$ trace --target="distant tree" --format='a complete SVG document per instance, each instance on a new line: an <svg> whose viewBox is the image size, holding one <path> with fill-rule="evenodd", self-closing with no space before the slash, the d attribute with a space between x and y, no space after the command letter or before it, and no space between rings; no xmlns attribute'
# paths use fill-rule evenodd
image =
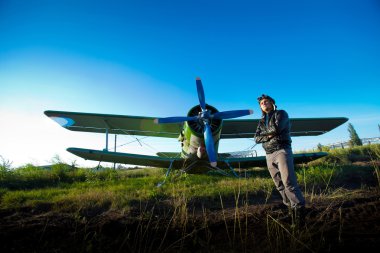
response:
<svg viewBox="0 0 380 253"><path fill-rule="evenodd" d="M318 151L322 152L321 151L323 150L323 145L320 143L318 143L317 147Z"/></svg>
<svg viewBox="0 0 380 253"><path fill-rule="evenodd" d="M0 154L0 172L5 172L10 170L12 165L12 162L6 159L2 156Z"/></svg>
<svg viewBox="0 0 380 253"><path fill-rule="evenodd" d="M378 124L378 127L380 133L380 124Z"/></svg>
<svg viewBox="0 0 380 253"><path fill-rule="evenodd" d="M349 145L350 147L357 146L361 146L363 145L362 142L353 126L350 122L348 125L348 129L350 136Z"/></svg>

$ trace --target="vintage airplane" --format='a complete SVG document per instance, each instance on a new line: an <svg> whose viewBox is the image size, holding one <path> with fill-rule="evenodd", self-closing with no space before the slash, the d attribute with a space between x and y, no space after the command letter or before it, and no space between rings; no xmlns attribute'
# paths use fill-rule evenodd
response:
<svg viewBox="0 0 380 253"><path fill-rule="evenodd" d="M218 153L219 139L244 138L253 138L258 124L259 119L231 119L252 114L253 110L236 110L219 112L215 107L207 104L201 79L197 77L196 82L199 104L191 108L186 116L182 117L155 118L149 117L131 116L74 112L54 111L48 110L43 113L65 128L74 131L79 131L99 133L106 133L106 147L102 150L98 150L78 148L68 148L67 151L82 158L90 160L155 167L168 168L167 176L171 169L181 169L182 171L196 173L213 170L228 175L226 171L230 170L236 176L235 169L262 166L266 165L265 156L237 156L232 153ZM182 148L181 152L160 152L155 156L109 151L108 146L108 134L122 135L153 136L157 137L178 138ZM327 132L346 122L348 118L338 117L332 118L291 118L291 136L316 136ZM294 154L294 160L296 164L310 161L328 155L322 151L314 153Z"/></svg>

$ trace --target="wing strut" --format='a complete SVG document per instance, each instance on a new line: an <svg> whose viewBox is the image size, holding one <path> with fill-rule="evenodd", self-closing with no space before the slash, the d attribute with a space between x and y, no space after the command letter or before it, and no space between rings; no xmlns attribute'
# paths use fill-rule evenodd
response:
<svg viewBox="0 0 380 253"><path fill-rule="evenodd" d="M114 145L114 152L116 152L117 144L117 134L115 134ZM114 163L114 167L113 165L114 171L116 168L116 163Z"/></svg>
<svg viewBox="0 0 380 253"><path fill-rule="evenodd" d="M107 151L108 151L108 145L109 129L113 130L112 129L112 127L111 127L106 119L103 120L106 127L105 126L106 130L106 144L105 149L102 150ZM116 144L115 147L116 149Z"/></svg>
<svg viewBox="0 0 380 253"><path fill-rule="evenodd" d="M166 181L167 178L170 173L173 163L174 160L171 160L168 170L165 175L165 177L164 181L157 184L157 187L161 187Z"/></svg>
<svg viewBox="0 0 380 253"><path fill-rule="evenodd" d="M109 130L107 126L106 131L106 142L105 149L102 150L104 151L108 151L108 140Z"/></svg>
<svg viewBox="0 0 380 253"><path fill-rule="evenodd" d="M229 163L226 159L224 162L226 163L232 172L236 177L239 177L236 173L234 169Z"/></svg>

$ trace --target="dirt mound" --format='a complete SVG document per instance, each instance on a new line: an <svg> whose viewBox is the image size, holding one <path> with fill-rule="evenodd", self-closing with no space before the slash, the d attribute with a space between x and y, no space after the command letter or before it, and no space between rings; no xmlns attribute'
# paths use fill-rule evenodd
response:
<svg viewBox="0 0 380 253"><path fill-rule="evenodd" d="M238 252L335 252L351 250L374 250L380 248L380 194L377 190L355 192L355 197L340 197L330 198L315 197L307 204L305 226L297 226L290 220L282 219L287 213L276 198L260 203L226 205L222 208L212 207L203 200L197 200L186 206L174 207L166 202L132 209L129 213L109 210L104 212L87 212L87 216L83 214L60 213L49 211L47 207L41 209L5 210L0 211L0 248L2 252ZM351 192L342 192L342 195L349 196Z"/></svg>
<svg viewBox="0 0 380 253"><path fill-rule="evenodd" d="M380 161L378 160L374 160L376 161L357 161L352 163L353 165L358 166L364 166L368 167L373 166L371 167L379 168L380 166Z"/></svg>

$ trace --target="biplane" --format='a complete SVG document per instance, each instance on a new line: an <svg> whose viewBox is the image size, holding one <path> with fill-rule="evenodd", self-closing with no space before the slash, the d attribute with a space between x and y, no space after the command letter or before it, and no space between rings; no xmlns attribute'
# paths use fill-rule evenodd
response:
<svg viewBox="0 0 380 253"><path fill-rule="evenodd" d="M237 153L218 153L220 139L254 138L259 119L234 119L237 118L253 114L253 110L245 110L219 111L214 107L206 103L205 95L201 79L196 77L196 85L199 103L190 109L186 116L160 118L75 112L56 111L48 110L43 113L68 130L98 133L104 133L106 137L106 144L104 149L99 150L70 147L67 151L86 160L126 164L141 166L168 168L166 175L170 173L170 169L179 169L185 172L194 173L199 173L207 171L217 171L223 174L231 174L236 175L235 169L266 166L265 156L245 155L234 155ZM181 146L181 152L159 152L155 155L146 155L111 151L108 147L108 134L121 135L145 136L172 138L178 138ZM291 118L291 136L314 136L323 134L345 123L349 119L342 117L335 117L331 118ZM324 156L328 153L320 152L294 154L294 160L295 164L304 163Z"/></svg>

